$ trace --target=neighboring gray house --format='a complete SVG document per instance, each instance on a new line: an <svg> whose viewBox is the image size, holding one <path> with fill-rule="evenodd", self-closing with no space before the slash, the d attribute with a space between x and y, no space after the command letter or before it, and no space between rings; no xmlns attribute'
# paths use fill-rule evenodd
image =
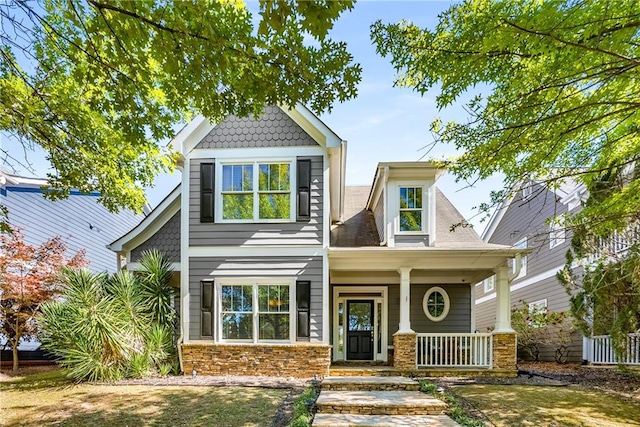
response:
<svg viewBox="0 0 640 427"><path fill-rule="evenodd" d="M88 194L72 191L67 199L52 201L43 197L43 187L47 186L46 179L21 177L0 169L0 204L8 208L8 223L13 227L21 227L27 244L38 245L57 235L63 238L68 248L68 254L85 249L89 269L96 272L115 272L117 268L116 258L107 245L140 222L144 216L127 211L123 211L117 214L112 213L97 201L99 195L95 193Z"/></svg>
<svg viewBox="0 0 640 427"><path fill-rule="evenodd" d="M109 246L135 271L142 249L158 247L169 256L179 277L182 363L186 374L255 374L305 377L328 374L331 363L378 363L405 370L450 368L485 369L504 375L515 374L515 335L509 324L508 261L524 251L510 246L484 243L471 229L461 228L451 234L448 227L464 219L435 185L443 171L427 162L379 163L371 187L344 187L346 143L304 106L294 108L268 107L259 119L230 117L215 125L200 116L181 131L171 143L181 157L182 182L145 220ZM473 284L497 272L499 301L493 333L475 333Z"/></svg>
<svg viewBox="0 0 640 427"><path fill-rule="evenodd" d="M524 301L533 309L543 307L551 311L558 312L569 310L569 296L556 277L557 272L563 268L565 263L565 255L570 245L570 237L560 221L552 221L564 213L577 211L586 193L584 186L571 183L565 183L555 190L550 190L536 181L530 181L510 199L497 208L481 237L487 242L531 249L531 253L524 260L520 274L514 279L510 286L512 307L520 307ZM495 319L496 291L494 278L489 278L475 285L476 326L481 332L493 327ZM570 348L569 361L582 361L582 337L576 331L574 340ZM542 348L541 359L554 361L554 351L549 348Z"/></svg>

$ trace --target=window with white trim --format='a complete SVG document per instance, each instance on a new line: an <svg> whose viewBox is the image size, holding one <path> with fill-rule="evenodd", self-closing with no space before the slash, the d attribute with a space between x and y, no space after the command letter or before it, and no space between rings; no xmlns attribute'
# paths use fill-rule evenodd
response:
<svg viewBox="0 0 640 427"><path fill-rule="evenodd" d="M549 240L550 249L551 249L564 243L566 239L566 234L565 230L564 221L560 218L556 218L550 223Z"/></svg>
<svg viewBox="0 0 640 427"><path fill-rule="evenodd" d="M445 319L449 312L450 306L450 300L446 291L440 287L431 287L425 294L423 298L423 310L426 316L432 321L439 322Z"/></svg>
<svg viewBox="0 0 640 427"><path fill-rule="evenodd" d="M547 311L547 299L543 299L528 304L529 311L531 314L532 321L531 319L530 323L532 326L537 328L545 326L545 322L537 316L540 315L544 315Z"/></svg>
<svg viewBox="0 0 640 427"><path fill-rule="evenodd" d="M527 272L527 256L521 256L521 269L518 275L514 280L526 276ZM512 245L516 248L527 249L527 239L526 237ZM517 267L517 261L518 260L514 259L512 265L512 273L515 274Z"/></svg>
<svg viewBox="0 0 640 427"><path fill-rule="evenodd" d="M291 313L291 283L286 281L276 282L247 281L243 282L228 282L222 281L218 286L219 302L219 336L221 341L245 341L250 342L291 341L292 323L293 317Z"/></svg>
<svg viewBox="0 0 640 427"><path fill-rule="evenodd" d="M522 199L525 200L531 197L533 188L532 187L532 183L529 179L528 181L524 183L521 190L522 192Z"/></svg>
<svg viewBox="0 0 640 427"><path fill-rule="evenodd" d="M424 221L423 186L399 186L399 232L423 232L424 228Z"/></svg>
<svg viewBox="0 0 640 427"><path fill-rule="evenodd" d="M292 202L292 195L291 162L268 162L239 163L229 163L221 165L220 210L220 219L224 221L265 222L274 221L278 222L291 220L293 215Z"/></svg>
<svg viewBox="0 0 640 427"><path fill-rule="evenodd" d="M490 292L495 290L496 279L496 275L495 275L483 280L484 287L484 291L485 293Z"/></svg>

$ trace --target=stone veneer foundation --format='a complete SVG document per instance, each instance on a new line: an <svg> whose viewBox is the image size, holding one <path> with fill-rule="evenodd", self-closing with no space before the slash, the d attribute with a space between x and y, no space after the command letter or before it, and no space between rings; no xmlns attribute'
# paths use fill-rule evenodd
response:
<svg viewBox="0 0 640 427"><path fill-rule="evenodd" d="M329 375L330 357L331 348L329 345L309 343L299 344L225 344L203 343L191 343L182 345L183 366L185 375L191 375L194 369L198 375L243 375L276 376L302 378L310 378L316 375L323 377Z"/></svg>
<svg viewBox="0 0 640 427"><path fill-rule="evenodd" d="M517 361L517 336L515 332L511 333L493 333L493 370L516 371L517 369L516 365Z"/></svg>
<svg viewBox="0 0 640 427"><path fill-rule="evenodd" d="M417 335L414 333L400 333L398 332L393 335L394 352L393 363L394 368L402 370L416 370L416 355Z"/></svg>

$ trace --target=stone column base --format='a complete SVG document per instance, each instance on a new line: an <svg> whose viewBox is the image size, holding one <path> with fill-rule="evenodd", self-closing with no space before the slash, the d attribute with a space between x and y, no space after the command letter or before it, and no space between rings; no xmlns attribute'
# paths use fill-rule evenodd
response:
<svg viewBox="0 0 640 427"><path fill-rule="evenodd" d="M394 352L393 365L396 369L403 370L416 370L416 357L417 335L416 333L404 333L396 332L393 336Z"/></svg>
<svg viewBox="0 0 640 427"><path fill-rule="evenodd" d="M506 333L493 333L493 364L492 368L495 370L513 371L517 370L516 364L517 360L517 334L514 332L508 332Z"/></svg>

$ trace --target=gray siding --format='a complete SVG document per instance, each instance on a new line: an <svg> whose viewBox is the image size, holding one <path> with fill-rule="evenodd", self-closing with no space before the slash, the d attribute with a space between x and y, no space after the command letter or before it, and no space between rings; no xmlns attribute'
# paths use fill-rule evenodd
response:
<svg viewBox="0 0 640 427"><path fill-rule="evenodd" d="M566 212L566 206L556 202L556 197L554 193L543 189L539 185L533 184L533 196L522 201L521 193L513 200L488 243L508 244L512 245L527 236L528 248L534 250L527 258L527 272L526 276L516 279L514 285L527 278L544 272L552 268L564 265L566 251L569 247L570 236L568 236L564 243L550 249L549 244L549 228L546 224L546 219Z"/></svg>
<svg viewBox="0 0 640 427"><path fill-rule="evenodd" d="M240 118L235 116L229 116L219 124L197 145L195 149L228 148L279 147L290 146L313 146L317 144L303 129L278 107L270 106L265 108L265 113L256 120L251 117Z"/></svg>
<svg viewBox="0 0 640 427"><path fill-rule="evenodd" d="M298 280L309 280L311 284L311 296L310 319L311 341L322 341L322 325L322 257L275 257L265 256L261 257L226 258L218 257L193 257L189 259L190 281L189 285L190 299L189 311L190 315L190 339L196 340L201 338L200 325L201 308L200 289L200 282L205 279L220 277L294 277ZM295 300L293 294L290 299Z"/></svg>
<svg viewBox="0 0 640 427"><path fill-rule="evenodd" d="M255 246L266 245L322 245L323 193L323 156L299 157L299 159L312 159L311 218L309 222L275 223L200 223L200 164L213 161L214 160L191 159L189 196L189 242L190 246L232 246L251 245ZM291 201L295 204L295 191ZM219 199L216 199L216 204L220 203Z"/></svg>
<svg viewBox="0 0 640 427"><path fill-rule="evenodd" d="M396 234L394 238L396 247L429 247L429 235L406 235Z"/></svg>
<svg viewBox="0 0 640 427"><path fill-rule="evenodd" d="M534 183L531 197L523 200L520 191L511 203L488 243L506 244L512 245L526 237L528 246L533 252L527 256L527 274L513 281L511 287L516 287L538 275L559 269L564 265L566 252L569 248L571 236L566 234L565 242L551 249L549 243L549 227L546 223L547 219L566 212L566 206L558 202L555 194ZM569 311L569 296L554 275L550 277L541 279L511 292L511 302L513 307L520 307L523 302L530 303L546 299L548 309L552 311ZM495 326L496 299L494 298L476 305L476 328L481 332L485 332ZM570 350L570 361L581 361L581 339L577 334ZM495 290L485 293L483 283L476 286L476 299L495 294ZM553 360L553 350L547 348L542 352L543 360Z"/></svg>
<svg viewBox="0 0 640 427"><path fill-rule="evenodd" d="M410 316L411 328L418 333L471 333L471 315L470 311L471 293L468 285L439 285L411 284L410 302L411 312ZM446 291L450 299L450 310L446 318L439 322L434 322L427 318L424 313L422 304L425 293L434 286L440 287ZM399 285L390 285L388 293L389 344L393 342L393 334L398 330L400 305Z"/></svg>
<svg viewBox="0 0 640 427"><path fill-rule="evenodd" d="M26 242L33 245L40 245L48 239L57 236L63 237L68 249L67 255L73 254L82 249L86 249L86 257L89 262L88 269L97 272L115 272L117 266L115 253L105 247L129 231L142 220L143 216L127 211L122 211L115 215L98 203L98 195L70 195L68 199L53 201L47 200L37 188L7 186L3 188L0 203L9 209L8 222L15 227L22 227Z"/></svg>
<svg viewBox="0 0 640 427"><path fill-rule="evenodd" d="M171 219L164 224L160 230L159 230L145 242L140 245L131 251L131 259L133 262L138 261L145 250L156 249L165 255L170 262L180 262L180 211L178 211Z"/></svg>

